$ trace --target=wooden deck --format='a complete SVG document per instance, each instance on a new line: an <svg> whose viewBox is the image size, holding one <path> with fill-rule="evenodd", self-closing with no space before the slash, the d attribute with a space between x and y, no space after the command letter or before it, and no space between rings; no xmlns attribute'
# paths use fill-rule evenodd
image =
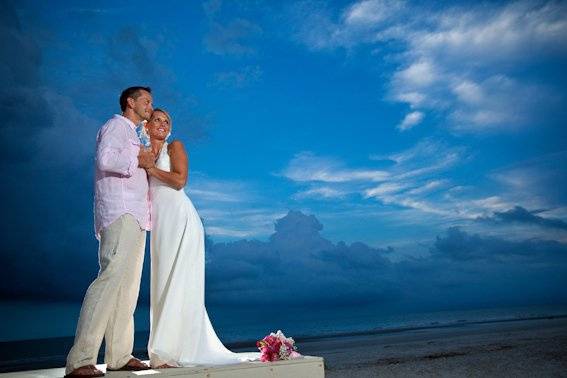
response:
<svg viewBox="0 0 567 378"><path fill-rule="evenodd" d="M264 378L324 378L324 361L322 357L308 356L304 356L303 358L294 360L272 362L266 363L257 361L218 366L209 366L203 365L191 367L165 369L134 372L108 372L105 377L112 378L141 377L141 376L158 377L170 377L211 378L247 378L251 377ZM60 378L64 376L65 368L55 368L49 369L25 371L6 373L1 373L0 378L22 378L26 377L35 378ZM106 372L106 365L96 365L101 370Z"/></svg>

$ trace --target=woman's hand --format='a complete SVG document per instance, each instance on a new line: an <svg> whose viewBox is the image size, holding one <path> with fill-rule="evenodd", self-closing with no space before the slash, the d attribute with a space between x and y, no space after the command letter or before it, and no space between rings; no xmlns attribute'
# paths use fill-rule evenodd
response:
<svg viewBox="0 0 567 378"><path fill-rule="evenodd" d="M155 162L156 158L155 154L150 150L152 149L141 148L138 155L139 167L146 169L150 167L155 166Z"/></svg>
<svg viewBox="0 0 567 378"><path fill-rule="evenodd" d="M148 176L152 176L152 172L156 171L155 170L155 163L154 165L146 168L145 169Z"/></svg>

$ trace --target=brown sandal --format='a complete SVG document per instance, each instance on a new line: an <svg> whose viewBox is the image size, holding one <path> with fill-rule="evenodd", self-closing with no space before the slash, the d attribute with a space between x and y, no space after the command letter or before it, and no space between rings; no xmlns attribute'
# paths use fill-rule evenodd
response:
<svg viewBox="0 0 567 378"><path fill-rule="evenodd" d="M105 375L102 371L98 370L94 365L86 365L73 370L71 373L65 375L64 378L89 378L104 377ZM86 370L87 367L92 373L88 374L76 374L76 372L82 370Z"/></svg>
<svg viewBox="0 0 567 378"><path fill-rule="evenodd" d="M164 364L163 364L153 368L154 369L162 369L175 368L178 366L173 366L166 363Z"/></svg>
<svg viewBox="0 0 567 378"><path fill-rule="evenodd" d="M148 370L151 368L150 367L138 359L134 358L131 358L127 363L127 364L120 368L116 369L107 368L107 371L137 371ZM133 361L140 363L142 365L131 365L132 360Z"/></svg>

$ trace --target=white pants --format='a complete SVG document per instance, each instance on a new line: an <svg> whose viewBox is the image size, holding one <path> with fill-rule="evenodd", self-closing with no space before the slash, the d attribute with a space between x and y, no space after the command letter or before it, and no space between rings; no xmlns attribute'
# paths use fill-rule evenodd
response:
<svg viewBox="0 0 567 378"><path fill-rule="evenodd" d="M124 214L102 231L99 246L99 260L100 268L97 278L92 282L87 291L82 305L73 347L70 351L67 360L66 370L67 374L79 367L96 363L98 353L104 336L106 345L105 356L104 360L108 367L116 369L125 365L132 357L134 334L134 321L133 316L138 298L145 247L146 237L146 231L141 229L135 217L129 214Z"/></svg>

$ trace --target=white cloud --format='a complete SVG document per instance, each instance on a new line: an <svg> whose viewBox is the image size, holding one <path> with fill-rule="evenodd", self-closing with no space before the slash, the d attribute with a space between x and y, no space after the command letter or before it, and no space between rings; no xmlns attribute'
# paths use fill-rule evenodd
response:
<svg viewBox="0 0 567 378"><path fill-rule="evenodd" d="M243 231L231 229L227 229L222 227L218 227L212 226L206 228L207 234L213 236L219 236L237 238L244 238L248 237L253 236L256 234L249 231Z"/></svg>
<svg viewBox="0 0 567 378"><path fill-rule="evenodd" d="M397 93L393 96L397 101L409 104L411 108L415 108L423 105L426 99L426 95L417 91L408 91L401 93Z"/></svg>
<svg viewBox="0 0 567 378"><path fill-rule="evenodd" d="M517 204L522 204L523 207L531 209L543 208L548 209L561 208L567 199L567 193L565 190L567 183L567 178L564 167L567 166L567 151L559 151L516 163L509 166L500 168L490 173L489 176L495 184L500 186L503 193Z"/></svg>
<svg viewBox="0 0 567 378"><path fill-rule="evenodd" d="M315 156L312 152L302 152L295 155L287 167L281 174L283 176L291 180L299 182L304 182L319 181L323 182L336 183L358 181L372 181L376 182L383 181L387 178L389 174L383 170L360 169L348 169L339 161L335 159Z"/></svg>
<svg viewBox="0 0 567 378"><path fill-rule="evenodd" d="M512 203L505 201L499 196L491 196L489 197L483 198L470 201L471 204L476 205L476 207L486 210L490 212L507 210L515 206Z"/></svg>
<svg viewBox="0 0 567 378"><path fill-rule="evenodd" d="M452 90L458 100L453 104L453 108L447 117L452 123L454 129L465 131L481 131L496 127L500 130L513 129L523 126L534 119L533 108L540 109L544 106L543 101L551 97L544 88L519 82L504 75L494 75L480 82L475 82L468 80L464 80L453 86Z"/></svg>
<svg viewBox="0 0 567 378"><path fill-rule="evenodd" d="M232 202L252 202L255 198L255 190L250 187L249 183L235 180L225 180L212 178L198 171L191 171L189 174L188 184L185 190L192 198L201 203Z"/></svg>
<svg viewBox="0 0 567 378"><path fill-rule="evenodd" d="M191 189L187 189L187 192L194 196L202 201L208 201L231 202L238 202L243 200L232 193L226 193L218 191L212 190Z"/></svg>
<svg viewBox="0 0 567 378"><path fill-rule="evenodd" d="M386 194L392 193L396 193L408 187L404 184L392 182L392 183L387 183L381 184L373 188L367 189L364 193L367 198L372 197L378 197L382 198Z"/></svg>
<svg viewBox="0 0 567 378"><path fill-rule="evenodd" d="M468 104L475 105L481 103L484 96L482 88L476 83L466 79L462 81L453 85L452 90L458 97L461 102Z"/></svg>
<svg viewBox="0 0 567 378"><path fill-rule="evenodd" d="M300 184L308 183L310 187L306 190L302 190L295 195L295 199L327 199L340 198L347 194L358 194L361 199L373 199L383 204L404 207L427 213L449 217L458 215L458 211L455 207L436 198L425 198L452 185L449 179L438 177L459 163L465 162L468 158L467 152L463 147L450 145L432 139L426 138L412 147L398 153L382 156L370 156L371 160L388 160L395 163L388 168L380 171L380 179L376 185L375 175L363 175L359 173L368 171L355 168L346 168L344 163L334 158L324 158L318 157L311 153L302 153L295 156L284 171L284 175ZM323 176L327 180L320 180Z"/></svg>
<svg viewBox="0 0 567 378"><path fill-rule="evenodd" d="M430 213L446 217L455 217L456 212L449 207L437 204L434 204L428 201L416 199L411 197L399 196L384 196L379 198L383 203L396 205L418 210L425 213Z"/></svg>
<svg viewBox="0 0 567 378"><path fill-rule="evenodd" d="M438 80L439 80L439 75L436 68L431 61L426 60L422 60L413 63L406 68L398 71L394 74L393 81L400 83L399 85L421 88L429 86Z"/></svg>
<svg viewBox="0 0 567 378"><path fill-rule="evenodd" d="M448 183L448 180L442 179L437 179L439 180L435 180L429 181L422 186L408 191L407 194L411 195L415 195L428 193L440 188L444 186Z"/></svg>
<svg viewBox="0 0 567 378"><path fill-rule="evenodd" d="M264 190L252 181L229 180L213 178L200 172L193 171L189 173L189 181L185 191L193 202L204 222L206 233L225 239L244 237L261 237L269 235L273 228L273 220L285 214L286 209L274 204L272 199L264 196Z"/></svg>
<svg viewBox="0 0 567 378"><path fill-rule="evenodd" d="M433 214L444 217L454 218L458 217L458 210L445 200L436 197L428 198L438 190L440 191L438 197L443 197L443 188L451 185L451 180L437 177L447 172L459 163L467 162L468 152L461 146L451 146L442 142L427 138L421 141L414 146L403 151L383 157L396 163L389 170L391 179L380 185L367 189L364 194L366 198L373 198L383 204L399 206L425 213Z"/></svg>
<svg viewBox="0 0 567 378"><path fill-rule="evenodd" d="M308 1L299 2L292 6L291 17L295 20L296 30L293 34L298 41L312 50L325 50L340 47L348 49L362 43L373 43L377 38L377 34L381 29L391 24L393 19L398 19L405 11L405 2L399 1L377 0L365 0L354 3L347 7L338 15L333 15L332 11L326 7L325 3L316 3Z"/></svg>
<svg viewBox="0 0 567 378"><path fill-rule="evenodd" d="M324 199L328 201L343 199L345 195L358 195L361 200L373 200L382 205L376 208L382 211L388 208L405 208L408 221L412 222L428 214L447 224L474 221L477 217L489 215L496 211L505 211L519 204L532 208L537 208L550 203L541 200L542 196L532 190L544 176L546 171L545 165L549 165L551 161L561 160L556 156L544 159L544 162L527 164L494 173L492 177L504 184L504 188L496 186L488 181L474 186L460 185L450 178L453 170L469 161L472 157L466 148L426 138L406 150L383 156L371 156L370 160L389 161L394 163L383 171L383 178L377 183L372 180L370 175L364 179L352 174L339 176L349 181L337 180L331 171L342 172L359 172L364 170L353 168L346 168L346 164L335 158L320 158L311 153L296 155L284 172L303 172L302 176L287 175L299 185L309 184L308 189L303 189L294 195L295 200ZM307 164L297 165L297 156L310 159L300 161ZM325 167L325 181L321 180L320 170ZM555 183L554 188L562 186Z"/></svg>
<svg viewBox="0 0 567 378"><path fill-rule="evenodd" d="M299 39L312 49L354 48L358 46L375 45L374 51L389 51L382 48L384 44L394 43L401 48L401 53L385 57L399 66L390 75L390 89L385 98L407 104L411 111L398 127L401 131L412 126L418 114L433 111L445 117L447 127L459 132L510 131L535 123L537 116L561 96L562 88L554 88L555 83L547 79L539 80L539 86L519 76L517 69L529 64L536 67L543 59L567 55L567 3L547 1L518 1L506 4L458 5L433 10L417 4L393 3L385 1L359 1L343 8L337 18L327 9L311 9L318 17L302 18Z"/></svg>
<svg viewBox="0 0 567 378"><path fill-rule="evenodd" d="M422 112L415 111L415 112L408 113L404 118L400 125L398 125L398 128L403 131L411 128L415 126L420 123L423 119L424 115Z"/></svg>
<svg viewBox="0 0 567 378"><path fill-rule="evenodd" d="M563 189L565 185L564 162L567 158L564 151L517 164L497 170L486 176L481 176L473 183L468 183L466 176L462 182L455 182L454 169L466 169L465 164L471 160L473 151L458 145L429 138L425 138L411 147L389 155L370 155L369 160L391 163L381 171L380 180L375 182L372 175L353 174L368 170L348 166L338 158L319 157L311 153L300 153L291 160L283 175L292 180L301 187L308 184L308 188L302 188L293 196L297 200L327 200L339 204L346 195L353 197L353 202L357 196L364 203L369 204L368 200L375 201L379 204L375 209L380 212L392 209L403 211L408 222L422 221L426 215L429 222L440 222L450 225L474 222L476 218L511 209L518 205L531 209L541 209L548 211L561 208L567 197ZM363 210L368 214L374 211L371 206ZM467 93L473 98L474 93ZM464 91L476 89L465 88Z"/></svg>
<svg viewBox="0 0 567 378"><path fill-rule="evenodd" d="M344 191L333 188L324 186L310 189L296 193L293 197L296 199L317 198L329 199L342 198L348 193Z"/></svg>
<svg viewBox="0 0 567 378"><path fill-rule="evenodd" d="M376 23L381 22L392 16L404 6L404 1L364 0L353 4L343 13L343 21L345 25L354 26L364 26L373 25Z"/></svg>
<svg viewBox="0 0 567 378"><path fill-rule="evenodd" d="M388 155L387 158L399 164L402 163L410 162L413 160L421 160L426 157L429 158L436 155L442 148L439 142L429 138L422 140L412 147L400 152L393 154Z"/></svg>
<svg viewBox="0 0 567 378"><path fill-rule="evenodd" d="M204 219L204 224L207 234L214 235L226 239L246 237L252 237L259 238L268 236L273 230L273 220L286 214L287 209L277 209L266 207L259 207L253 203L246 203L242 206L222 206L214 207L210 206L198 207L199 215Z"/></svg>
<svg viewBox="0 0 567 378"><path fill-rule="evenodd" d="M526 1L518 1L502 5L470 7L464 9L460 7L451 8L436 14L429 15L430 20L434 23L434 28L418 30L409 37L412 51L419 55L433 56L441 61L453 60L467 65L490 64L504 61L534 59L533 53L548 53L567 48L567 7L560 2Z"/></svg>

